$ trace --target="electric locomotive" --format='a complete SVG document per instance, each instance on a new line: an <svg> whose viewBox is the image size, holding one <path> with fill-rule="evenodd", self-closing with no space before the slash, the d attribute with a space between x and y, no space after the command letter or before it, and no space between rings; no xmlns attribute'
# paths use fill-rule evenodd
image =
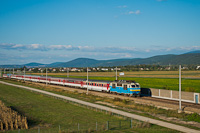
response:
<svg viewBox="0 0 200 133"><path fill-rule="evenodd" d="M140 96L141 90L139 83L137 83L134 81L119 80L115 80L115 81L110 83L110 93L120 94L132 96Z"/></svg>

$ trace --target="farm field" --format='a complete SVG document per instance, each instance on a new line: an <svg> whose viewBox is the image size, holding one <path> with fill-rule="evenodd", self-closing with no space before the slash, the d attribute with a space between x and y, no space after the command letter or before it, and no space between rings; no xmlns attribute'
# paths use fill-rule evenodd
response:
<svg viewBox="0 0 200 133"><path fill-rule="evenodd" d="M178 78L179 74L178 71L142 71L126 72L126 71L124 72L125 76L123 77L141 77L158 78ZM200 79L200 71L182 71L182 78L196 78ZM89 75L92 76L98 76L102 77L100 76L107 77L115 77L116 72L114 71L112 72L89 72ZM72 76L85 76L88 74L85 72L69 72L69 75ZM50 73L48 74L55 75L63 75L61 76L65 75L66 77L67 73ZM41 73L31 73L34 74L41 75ZM44 75L46 74L44 73L43 73ZM119 76L119 71L118 74Z"/></svg>
<svg viewBox="0 0 200 133"><path fill-rule="evenodd" d="M178 72L176 71L138 71L136 72L125 72L125 76L121 77L118 77L119 80L133 80L140 83L141 87L144 88L155 88L160 89L177 90L179 89L179 85ZM182 91L185 91L196 92L200 93L200 78L200 71L182 71ZM113 72L89 72L89 80L99 80L112 81L116 79L115 77L115 73ZM78 78L85 79L87 78L85 72L71 72L69 75L69 77L74 78ZM48 76L56 77L60 77L67 78L67 73L48 73ZM42 75L39 73L31 73L29 74L38 75ZM197 79L192 79L195 78Z"/></svg>
<svg viewBox="0 0 200 133"><path fill-rule="evenodd" d="M91 125L95 126L96 122L103 128L106 128L105 124L107 120L111 121L115 121L124 120L121 118L115 117L111 115L100 112L96 112L92 110L82 107L71 104L60 100L45 96L41 94L37 94L29 91L18 88L0 84L0 100L4 102L6 106L11 107L19 113L27 117L28 122L29 126L29 132L33 132L37 131L39 125L41 131L47 131L49 132L58 131L58 127L60 126L62 131L66 131L73 130L75 126L77 131L77 123L83 126L83 125L87 126L86 130L91 130L93 129L87 125ZM172 130L160 127L155 125L147 126L140 124L137 128L131 129L112 129L118 131L123 131L123 130L128 132L132 131L143 132L177 132ZM137 125L137 121L135 124Z"/></svg>

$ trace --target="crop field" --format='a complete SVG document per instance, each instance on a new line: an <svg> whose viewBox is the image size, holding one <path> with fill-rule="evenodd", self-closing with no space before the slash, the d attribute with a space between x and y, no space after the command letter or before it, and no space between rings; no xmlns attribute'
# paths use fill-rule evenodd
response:
<svg viewBox="0 0 200 133"><path fill-rule="evenodd" d="M141 87L144 88L155 88L160 89L177 90L179 89L179 85L178 72L176 71L138 71L136 72L125 72L125 75L117 78L119 79L120 80L133 80L140 83ZM182 71L182 90L184 91L195 92L199 92L200 94L200 71ZM115 77L115 73L113 72L89 72L89 80L98 80L113 81L116 79ZM69 77L74 78L79 78L86 79L86 73L84 72L71 72L69 75ZM67 78L67 73L48 73L48 76L59 77ZM30 74L37 75L42 75L39 73L32 73Z"/></svg>
<svg viewBox="0 0 200 133"><path fill-rule="evenodd" d="M106 122L110 120L111 124L109 125L115 127L115 124L119 125L119 121L124 121L123 117L116 117L112 115L101 112L96 111L80 106L75 105L64 101L45 96L44 95L35 93L15 87L13 87L6 85L0 84L0 100L4 102L7 107L11 107L21 114L27 117L29 127L28 132L36 132L40 129L41 132L58 132L59 127L63 132L77 131L77 123L80 124L80 130L84 127L82 126L88 127L85 130L89 132L93 130L97 122L100 129L106 129ZM127 129L120 128L112 128L117 132L124 131L131 132L129 131L146 132L177 132L172 130L155 125L143 122L135 121L133 123L134 129L126 128ZM114 121L115 123L111 123ZM110 132L110 130L106 132Z"/></svg>
<svg viewBox="0 0 200 133"><path fill-rule="evenodd" d="M178 71L136 71L132 72L124 72L125 76L121 76L124 77L141 77L158 78L178 78L179 74ZM200 71L182 71L182 78L199 78L200 80ZM89 72L89 75L92 76L109 77L115 77L116 72ZM85 72L69 72L69 75L72 76L85 76L88 74ZM48 73L51 75L60 75L65 76L68 74L66 73ZM34 74L41 75L42 73L31 73ZM42 74L46 75L45 74L45 73ZM119 71L118 74L119 76Z"/></svg>

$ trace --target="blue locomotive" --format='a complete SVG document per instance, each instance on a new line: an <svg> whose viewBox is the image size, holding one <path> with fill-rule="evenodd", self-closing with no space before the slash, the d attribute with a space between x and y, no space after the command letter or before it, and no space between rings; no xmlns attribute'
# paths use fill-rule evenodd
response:
<svg viewBox="0 0 200 133"><path fill-rule="evenodd" d="M132 96L140 96L141 89L139 83L137 83L133 81L119 80L115 80L117 81L111 82L109 88L110 86L110 93L120 94Z"/></svg>

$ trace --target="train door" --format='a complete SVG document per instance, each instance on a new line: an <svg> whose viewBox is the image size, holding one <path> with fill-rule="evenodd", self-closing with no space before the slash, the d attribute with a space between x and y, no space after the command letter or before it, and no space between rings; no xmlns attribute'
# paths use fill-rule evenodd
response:
<svg viewBox="0 0 200 133"><path fill-rule="evenodd" d="M195 103L198 104L199 98L199 94L198 93L194 93Z"/></svg>
<svg viewBox="0 0 200 133"><path fill-rule="evenodd" d="M128 85L127 84L123 84L123 88L122 92L125 94L129 93L128 92Z"/></svg>

